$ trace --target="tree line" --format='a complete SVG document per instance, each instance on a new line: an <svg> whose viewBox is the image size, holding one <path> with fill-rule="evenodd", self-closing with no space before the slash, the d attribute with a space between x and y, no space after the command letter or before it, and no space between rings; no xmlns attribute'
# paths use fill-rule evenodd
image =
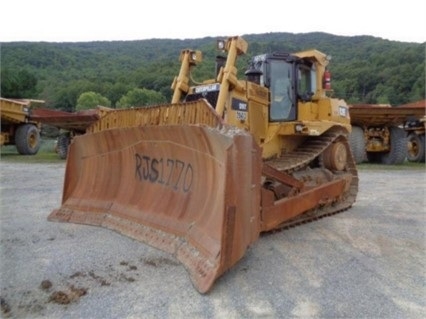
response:
<svg viewBox="0 0 426 319"><path fill-rule="evenodd" d="M113 107L126 107L132 105L147 105L170 101L172 92L170 86L174 77L178 74L180 65L178 58L181 50L189 48L203 51L203 61L196 69L193 75L196 81L214 77L214 65L217 52L215 48L216 38L206 37L198 39L154 39L134 41L102 41L69 43L21 42L0 43L1 53L1 96L12 98L30 98L46 100L46 107L70 111L96 104ZM316 49L330 55L332 59L329 68L332 74L332 84L335 96L344 99L350 104L362 103L398 105L420 100L425 98L425 44L391 41L369 36L344 37L325 33L294 34L290 33L243 34L249 45L248 54L238 61L239 77L243 77L251 56L271 52L296 52L309 49Z"/></svg>

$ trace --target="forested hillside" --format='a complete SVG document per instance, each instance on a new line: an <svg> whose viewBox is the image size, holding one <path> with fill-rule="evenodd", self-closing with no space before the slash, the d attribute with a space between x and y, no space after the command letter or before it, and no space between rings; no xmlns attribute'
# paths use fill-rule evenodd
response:
<svg viewBox="0 0 426 319"><path fill-rule="evenodd" d="M170 86L174 76L178 74L180 50L187 48L203 50L204 60L194 73L195 81L214 77L215 38L206 37L199 39L155 39L135 41L92 42L70 43L24 42L1 43L1 96L15 98L32 98L45 100L48 107L73 111L80 95L85 92L95 92L107 98L114 107L125 94L136 88L156 91L169 101L171 94ZM349 103L387 103L397 105L425 98L425 44L398 42L385 40L369 36L345 37L322 33L293 34L287 33L268 33L243 35L249 44L248 54L239 63L239 77L243 77L250 56L262 53L280 51L296 52L302 50L314 48L332 56L330 68L335 96L343 98Z"/></svg>

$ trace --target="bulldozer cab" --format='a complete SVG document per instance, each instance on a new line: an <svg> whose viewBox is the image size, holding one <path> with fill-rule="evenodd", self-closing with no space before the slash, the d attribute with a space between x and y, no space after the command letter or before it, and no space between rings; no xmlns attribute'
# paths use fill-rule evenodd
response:
<svg viewBox="0 0 426 319"><path fill-rule="evenodd" d="M300 71L300 61L296 57L289 54L266 54L253 57L251 64L251 68L259 71L261 73L259 83L270 90L270 98L269 119L271 122L292 121L296 120L297 116L297 107L298 91L301 84L307 80L300 75L305 74ZM250 69L248 73L254 73Z"/></svg>
<svg viewBox="0 0 426 319"><path fill-rule="evenodd" d="M253 58L251 64L251 69L258 70L260 75L259 84L269 89L270 93L270 117L271 122L278 121L295 121L298 117L297 111L298 102L309 102L313 100L317 100L321 97L325 97L325 92L318 82L323 76L317 72L317 66L321 64L318 58L324 61L326 56L318 51L304 51L299 58L296 54L282 53L277 53L260 55ZM254 73L250 69L247 73ZM326 70L323 66L322 71Z"/></svg>

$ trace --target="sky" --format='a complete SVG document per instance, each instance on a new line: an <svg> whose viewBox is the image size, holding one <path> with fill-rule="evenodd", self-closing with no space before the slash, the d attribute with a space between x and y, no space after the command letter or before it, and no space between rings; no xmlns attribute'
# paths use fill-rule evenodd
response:
<svg viewBox="0 0 426 319"><path fill-rule="evenodd" d="M184 39L201 38L209 36L230 36L276 32L302 33L321 32L344 36L352 36L367 35L395 41L426 43L426 0L407 0L403 1L389 0L299 0L295 1L265 0L256 1L248 0L221 0L199 1L163 0L116 0L0 0L0 42L30 41L61 42L73 42L135 40L159 38L164 39Z"/></svg>

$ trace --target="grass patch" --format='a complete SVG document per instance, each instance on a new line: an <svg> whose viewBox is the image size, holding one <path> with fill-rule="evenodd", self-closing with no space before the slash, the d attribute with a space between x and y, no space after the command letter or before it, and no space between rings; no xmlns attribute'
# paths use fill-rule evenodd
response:
<svg viewBox="0 0 426 319"><path fill-rule="evenodd" d="M40 148L37 154L33 155L23 155L19 154L14 145L2 146L0 149L0 160L4 162L25 163L65 163L65 160L60 159L58 154L55 151L55 140L47 139L42 139L41 142Z"/></svg>
<svg viewBox="0 0 426 319"><path fill-rule="evenodd" d="M358 170L425 170L426 168L426 167L425 163L415 163L407 161L406 160L403 164L397 165L388 165L373 163L362 163L357 165Z"/></svg>

